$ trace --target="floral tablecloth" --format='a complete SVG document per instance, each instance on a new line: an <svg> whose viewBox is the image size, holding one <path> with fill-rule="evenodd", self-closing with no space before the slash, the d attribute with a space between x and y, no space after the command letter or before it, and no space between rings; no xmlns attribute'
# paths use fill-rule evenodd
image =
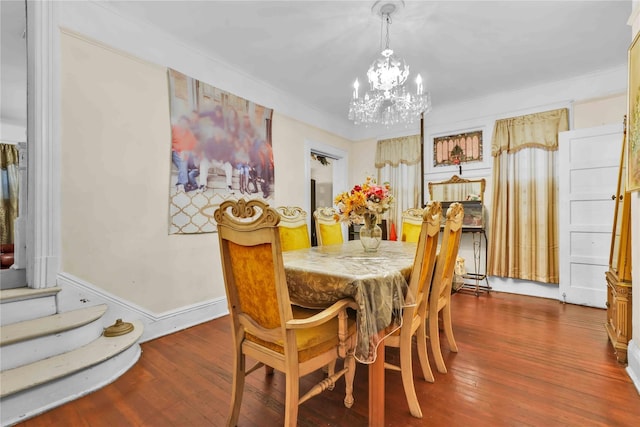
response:
<svg viewBox="0 0 640 427"><path fill-rule="evenodd" d="M402 318L402 307L415 304L414 295L408 295L408 284L415 255L416 243L382 241L378 251L374 253L365 253L360 241L351 241L342 245L328 245L282 253L290 296L292 303L302 306L315 308L326 307L340 299L347 297L353 298L359 307L357 314L357 341L355 356L360 363L372 363L375 359L377 344L386 336L400 327Z"/></svg>

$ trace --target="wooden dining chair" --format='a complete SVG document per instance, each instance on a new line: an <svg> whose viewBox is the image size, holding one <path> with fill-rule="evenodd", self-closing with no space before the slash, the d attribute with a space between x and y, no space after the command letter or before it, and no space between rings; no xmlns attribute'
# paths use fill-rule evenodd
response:
<svg viewBox="0 0 640 427"><path fill-rule="evenodd" d="M286 251L309 248L311 244L307 224L307 214L301 207L285 206L280 206L275 209L280 215L279 230L282 250Z"/></svg>
<svg viewBox="0 0 640 427"><path fill-rule="evenodd" d="M418 242L419 236L420 236L423 219L423 209L419 208L410 208L402 212L401 241L414 242Z"/></svg>
<svg viewBox="0 0 640 427"><path fill-rule="evenodd" d="M403 386L411 415L417 418L422 418L422 412L417 398L413 379L412 356L412 337L415 336L419 359L425 381L434 382L434 377L428 362L426 342L427 338L426 331L427 299L431 284L436 258L436 251L439 239L441 215L441 206L439 202L429 202L422 215L420 231L409 286L410 292L415 296L416 305L403 308L403 319L401 328L385 339L385 346L399 348L400 356L400 366L385 362L386 369L397 370L401 372Z"/></svg>
<svg viewBox="0 0 640 427"><path fill-rule="evenodd" d="M227 200L214 212L217 227L228 306L231 317L234 349L234 361L231 411L227 422L227 426L237 426L246 375L263 366L271 367L285 374L285 403L284 426L293 427L297 424L298 405L328 389L333 389L336 380L344 376L346 385L345 406L350 407L353 403L353 382L355 371L355 360L353 354L356 330L355 323L347 314L347 308L356 308L354 301L348 298L340 300L322 311L302 309L291 304L284 269L278 225L281 218L277 211L261 201L241 199L237 201ZM326 366L334 366L337 357L344 358L343 370L333 372L300 397L299 383L301 377ZM253 367L246 369L245 356L257 361Z"/></svg>
<svg viewBox="0 0 640 427"><path fill-rule="evenodd" d="M317 240L318 246L325 245L340 244L344 243L342 224L336 218L337 212L335 208L331 207L320 207L315 210L313 214L314 215Z"/></svg>
<svg viewBox="0 0 640 427"><path fill-rule="evenodd" d="M437 259L428 302L428 310L429 338L438 372L443 373L447 372L440 346L439 325L439 313L442 312L443 329L452 352L458 352L458 348L453 335L451 309L451 295L454 272L462 231L462 223L464 215L464 209L462 204L457 202L451 204L447 210L441 245Z"/></svg>

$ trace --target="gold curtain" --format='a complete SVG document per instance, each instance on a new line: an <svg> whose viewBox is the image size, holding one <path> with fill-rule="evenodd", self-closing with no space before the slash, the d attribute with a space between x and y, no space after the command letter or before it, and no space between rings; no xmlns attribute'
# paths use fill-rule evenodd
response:
<svg viewBox="0 0 640 427"><path fill-rule="evenodd" d="M493 172L493 189L488 274L498 276L529 280L547 283L559 283L558 260L558 197L557 164L558 133L568 130L568 109L560 109L496 121L493 134L492 153L494 157Z"/></svg>
<svg viewBox="0 0 640 427"><path fill-rule="evenodd" d="M18 214L18 161L19 157L17 147L12 144L0 143L0 244L10 244L14 243L14 222Z"/></svg>
<svg viewBox="0 0 640 427"><path fill-rule="evenodd" d="M420 207L420 185L421 173L420 168L421 160L421 140L419 134L410 136L379 140L377 145L375 165L378 170L378 179L379 183L390 182L391 190L395 199L387 215L390 228L392 223L399 233L398 226L401 222L401 216L403 211L409 208Z"/></svg>

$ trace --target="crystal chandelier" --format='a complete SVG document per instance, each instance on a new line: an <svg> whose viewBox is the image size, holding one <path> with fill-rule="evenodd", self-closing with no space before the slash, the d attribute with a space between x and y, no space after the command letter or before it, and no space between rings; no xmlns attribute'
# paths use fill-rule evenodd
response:
<svg viewBox="0 0 640 427"><path fill-rule="evenodd" d="M396 10L398 5L404 5L404 1L383 3L378 12L386 26L386 45L379 58L374 61L367 72L370 88L361 99L359 95L359 83L356 78L353 88L353 94L349 109L348 118L356 124L382 124L388 127L398 123L412 124L422 113L431 111L430 93L424 91L421 75L416 76L416 93L410 93L404 85L409 75L409 67L403 59L395 55L393 51L389 46L389 27L391 23L391 16ZM376 8L379 2L375 3L373 8Z"/></svg>

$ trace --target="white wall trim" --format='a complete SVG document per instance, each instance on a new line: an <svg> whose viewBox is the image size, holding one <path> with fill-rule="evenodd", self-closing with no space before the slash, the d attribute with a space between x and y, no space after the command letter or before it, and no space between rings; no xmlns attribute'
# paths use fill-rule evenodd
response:
<svg viewBox="0 0 640 427"><path fill-rule="evenodd" d="M53 65L60 63L54 59L59 56L58 52L59 40L55 16L56 9L53 2L27 2L27 35L28 67L27 72L28 88L28 121L27 130L29 149L28 163L27 242L27 282L29 287L40 288L55 286L55 281L59 266L60 240L59 236L60 202L60 160L59 109L55 104L59 99L59 82L57 68Z"/></svg>
<svg viewBox="0 0 640 427"><path fill-rule="evenodd" d="M488 281L493 291L538 297L559 300L559 288L557 284L548 284L537 282L494 276L489 276Z"/></svg>
<svg viewBox="0 0 640 427"><path fill-rule="evenodd" d="M126 301L75 276L62 272L58 277L58 285L63 289L58 295L58 312L64 312L84 307L88 305L107 304L109 309L102 319L104 327L114 323L119 318L128 321L139 319L144 323L144 333L139 341L144 342L169 334L224 316L228 314L227 300L223 297L209 300L160 313L151 312L131 302Z"/></svg>
<svg viewBox="0 0 640 427"><path fill-rule="evenodd" d="M639 394L640 394L640 347L633 339L628 342L628 348L627 352L628 364L626 370L629 376L632 380Z"/></svg>

